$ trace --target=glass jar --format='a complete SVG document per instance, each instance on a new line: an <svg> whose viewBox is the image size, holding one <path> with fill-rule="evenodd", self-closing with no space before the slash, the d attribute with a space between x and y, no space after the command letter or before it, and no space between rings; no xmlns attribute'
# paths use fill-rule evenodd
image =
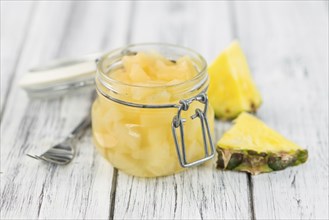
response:
<svg viewBox="0 0 329 220"><path fill-rule="evenodd" d="M96 85L98 96L92 106L92 127L94 143L99 152L115 167L131 175L146 177L152 177L169 175L183 170L189 167L200 164L214 157L214 148L211 137L214 129L214 111L208 104L206 93L209 81L206 62L202 56L192 50L178 46L166 44L138 44L115 50L102 56L97 62ZM176 84L143 86L136 84L128 84L110 77L112 71L122 66L122 57L136 55L137 52L156 51L173 62L183 56L189 56L197 72L196 76L186 81Z"/></svg>

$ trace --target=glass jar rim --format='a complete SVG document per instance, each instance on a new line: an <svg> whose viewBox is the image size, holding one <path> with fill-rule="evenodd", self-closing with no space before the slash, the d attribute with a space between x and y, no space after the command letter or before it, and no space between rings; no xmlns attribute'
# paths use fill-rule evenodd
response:
<svg viewBox="0 0 329 220"><path fill-rule="evenodd" d="M154 88L159 89L163 88L178 87L185 84L194 82L201 77L206 73L207 63L203 56L194 50L186 47L174 44L166 43L158 43L142 43L130 44L126 46L115 49L102 55L97 61L97 71L96 78L98 74L101 78L101 79L117 85L125 86L130 87L150 89ZM175 49L179 49L191 54L198 58L201 63L201 67L197 74L191 78L185 81L171 84L166 84L162 85L160 84L148 85L132 84L123 82L110 77L105 73L103 66L104 62L110 57L117 54L120 56L125 56L122 52L127 51L134 47L143 47L143 46L147 47L148 46L161 46L170 48ZM111 58L116 58L115 56Z"/></svg>

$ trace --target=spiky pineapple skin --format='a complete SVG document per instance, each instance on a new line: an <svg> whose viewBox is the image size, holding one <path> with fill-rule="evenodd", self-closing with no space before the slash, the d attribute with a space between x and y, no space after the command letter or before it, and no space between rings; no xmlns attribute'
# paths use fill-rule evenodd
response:
<svg viewBox="0 0 329 220"><path fill-rule="evenodd" d="M229 149L225 149L217 146L217 155L218 153L217 169L238 171L252 173L250 174L254 175L282 170L292 166L296 166L306 162L308 158L308 151L303 149L291 152L282 152L278 153L266 152L257 152L249 150L242 150L236 151Z"/></svg>

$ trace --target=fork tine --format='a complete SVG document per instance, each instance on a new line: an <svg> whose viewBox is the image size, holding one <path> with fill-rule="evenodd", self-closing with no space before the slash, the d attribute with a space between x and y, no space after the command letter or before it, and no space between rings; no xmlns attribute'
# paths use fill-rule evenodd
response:
<svg viewBox="0 0 329 220"><path fill-rule="evenodd" d="M69 163L72 161L76 154L75 145L76 140L78 140L80 136L82 131L89 127L91 123L91 118L89 113L80 123L69 135L65 140L53 146L42 154L38 156L37 155L25 154L28 156L34 159L41 160L48 162L54 163L55 164L64 165Z"/></svg>
<svg viewBox="0 0 329 220"><path fill-rule="evenodd" d="M34 159L39 160L40 160L57 164L68 164L72 160L69 156L68 158L63 155L58 155L51 153L51 151L49 152L44 152L46 153L39 155L41 156L36 155L26 154L28 156Z"/></svg>
<svg viewBox="0 0 329 220"><path fill-rule="evenodd" d="M48 159L42 156L41 156L33 155L35 156L27 154L27 156L28 156L34 159L39 160L45 161L48 162L52 162L48 160L46 160Z"/></svg>
<svg viewBox="0 0 329 220"><path fill-rule="evenodd" d="M40 157L36 155L32 156L34 155L26 154L28 156L34 159L39 160L40 160Z"/></svg>
<svg viewBox="0 0 329 220"><path fill-rule="evenodd" d="M42 156L44 155L39 156L35 155L34 156L29 154L25 154L28 156L34 159L39 160L45 161L48 162L52 162L48 160L46 160L48 159Z"/></svg>
<svg viewBox="0 0 329 220"><path fill-rule="evenodd" d="M39 156L37 155L33 155L35 156L27 154L29 156L34 159L39 160L47 161L46 158L43 157L43 155Z"/></svg>
<svg viewBox="0 0 329 220"><path fill-rule="evenodd" d="M40 158L46 160L46 161L58 164L68 164L72 159L73 158L63 155L58 155L44 154L46 155L41 155Z"/></svg>

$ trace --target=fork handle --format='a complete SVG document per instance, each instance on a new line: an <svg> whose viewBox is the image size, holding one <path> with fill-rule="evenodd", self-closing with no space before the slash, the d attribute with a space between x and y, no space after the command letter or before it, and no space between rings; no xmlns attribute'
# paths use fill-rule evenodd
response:
<svg viewBox="0 0 329 220"><path fill-rule="evenodd" d="M70 134L68 138L72 139L75 138L80 138L83 133L83 131L87 128L91 126L91 114L89 113L77 126Z"/></svg>

